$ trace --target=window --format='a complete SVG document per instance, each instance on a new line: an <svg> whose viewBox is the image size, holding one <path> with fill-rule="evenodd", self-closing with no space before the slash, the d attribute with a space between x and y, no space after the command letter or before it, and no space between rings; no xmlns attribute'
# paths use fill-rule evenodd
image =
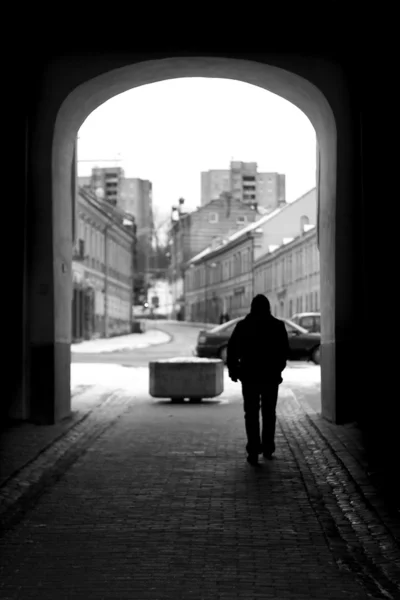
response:
<svg viewBox="0 0 400 600"><path fill-rule="evenodd" d="M293 273L292 258L292 254L290 254L288 262L288 272L289 270L288 277L288 282L291 283L292 283L293 279Z"/></svg>
<svg viewBox="0 0 400 600"><path fill-rule="evenodd" d="M303 233L306 224L307 226L309 223L309 217L305 215L302 215L300 221L300 228Z"/></svg>
<svg viewBox="0 0 400 600"><path fill-rule="evenodd" d="M237 219L236 223L239 224L245 224L247 221L247 217L245 216L239 216Z"/></svg>
<svg viewBox="0 0 400 600"><path fill-rule="evenodd" d="M285 320L285 327L288 334L289 335L293 335L294 333L299 331L298 329L289 323L288 324Z"/></svg>
<svg viewBox="0 0 400 600"><path fill-rule="evenodd" d="M305 316L300 319L300 323L299 323L301 326L309 331L313 331L314 329L314 317L312 316Z"/></svg>
<svg viewBox="0 0 400 600"><path fill-rule="evenodd" d="M209 223L217 223L218 221L218 213L212 212L213 213L209 213Z"/></svg>
<svg viewBox="0 0 400 600"><path fill-rule="evenodd" d="M80 258L84 258L85 254L85 240L81 239L79 239L79 256Z"/></svg>

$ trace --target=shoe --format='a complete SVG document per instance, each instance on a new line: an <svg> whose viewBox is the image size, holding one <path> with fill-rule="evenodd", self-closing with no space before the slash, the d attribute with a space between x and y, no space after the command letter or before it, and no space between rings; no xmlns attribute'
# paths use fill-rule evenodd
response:
<svg viewBox="0 0 400 600"><path fill-rule="evenodd" d="M269 453L263 452L263 454L264 458L268 460L272 460L274 458L273 453Z"/></svg>
<svg viewBox="0 0 400 600"><path fill-rule="evenodd" d="M248 455L247 457L247 461L250 465L255 466L259 466L258 460L258 456L256 455Z"/></svg>

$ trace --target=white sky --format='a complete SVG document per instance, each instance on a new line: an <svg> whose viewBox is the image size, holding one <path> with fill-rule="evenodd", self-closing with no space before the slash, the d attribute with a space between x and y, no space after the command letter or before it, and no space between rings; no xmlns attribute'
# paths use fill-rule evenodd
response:
<svg viewBox="0 0 400 600"><path fill-rule="evenodd" d="M121 165L127 177L139 177L153 182L153 202L157 214L168 216L172 205L181 197L185 198L187 209L193 210L200 205L200 172L212 169L228 169L231 159L258 162L258 170L285 173L287 201L291 202L314 186L316 179L316 136L310 121L298 108L278 96L255 86L233 80L198 78L185 78L165 81L140 87L116 96L96 109L83 124L79 132L78 161L89 160L94 162L78 162L79 176L90 175L93 166ZM120 163L101 162L106 159L115 159L122 158Z"/></svg>

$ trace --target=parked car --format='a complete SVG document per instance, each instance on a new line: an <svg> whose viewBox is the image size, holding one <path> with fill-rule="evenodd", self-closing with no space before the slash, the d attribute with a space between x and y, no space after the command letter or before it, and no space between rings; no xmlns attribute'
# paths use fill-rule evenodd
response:
<svg viewBox="0 0 400 600"><path fill-rule="evenodd" d="M320 316L320 312L304 312L302 313L297 313L293 315L290 319L290 321L296 324L310 332L315 333L321 333Z"/></svg>
<svg viewBox="0 0 400 600"><path fill-rule="evenodd" d="M210 358L221 358L226 365L227 357L227 347L229 339L236 325L244 317L239 317L221 325L212 328L208 330L201 330L198 336L196 348L193 353L199 357ZM307 330L287 319L282 318L285 324L288 335L290 352L288 360L311 360L316 364L320 364L320 334L308 332Z"/></svg>

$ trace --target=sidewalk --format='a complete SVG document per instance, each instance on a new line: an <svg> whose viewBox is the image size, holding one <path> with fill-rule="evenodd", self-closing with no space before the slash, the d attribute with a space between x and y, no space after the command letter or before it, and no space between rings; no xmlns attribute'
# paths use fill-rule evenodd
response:
<svg viewBox="0 0 400 600"><path fill-rule="evenodd" d="M131 375L119 384L124 388L106 396L117 373L114 365L95 392L104 396L92 411L0 490L0 498L8 500L8 511L1 513L5 530L0 540L0 553L6 557L0 572L0 597L5 600L13 598L94 598L209 599L226 598L295 600L400 598L400 519L388 512L366 474L361 448L351 427L338 428L322 420L305 398L309 392L306 381L317 382L317 369L299 369L304 383L294 384L295 375L289 371L281 388L278 407L277 458L256 471L245 464L243 414L239 385L225 378L225 391L219 398L201 405L180 406L148 398L148 369L125 369ZM12 493L36 486L36 490L14 513ZM89 407L93 387L76 396L77 405ZM83 382L77 372L75 386L89 384L94 373ZM124 387L134 379L136 386Z"/></svg>
<svg viewBox="0 0 400 600"><path fill-rule="evenodd" d="M210 329L215 327L220 324L218 323L212 323L194 322L188 321L168 320L164 320L161 322L168 324L178 324L183 326L194 327L200 327L204 329Z"/></svg>
<svg viewBox="0 0 400 600"><path fill-rule="evenodd" d="M156 329L149 329L141 334L132 334L107 338L101 338L94 340L90 340L75 344L71 344L71 353L106 353L126 351L148 347L149 346L167 343L171 340L171 336L164 332Z"/></svg>

